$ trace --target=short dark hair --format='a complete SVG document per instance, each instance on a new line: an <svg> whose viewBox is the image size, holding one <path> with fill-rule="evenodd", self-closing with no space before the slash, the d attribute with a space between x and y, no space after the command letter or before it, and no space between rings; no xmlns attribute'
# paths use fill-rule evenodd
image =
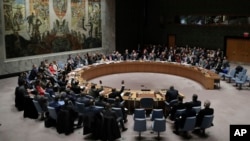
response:
<svg viewBox="0 0 250 141"><path fill-rule="evenodd" d="M198 99L198 95L197 94L193 94L192 99L193 97L194 102L195 101Z"/></svg>

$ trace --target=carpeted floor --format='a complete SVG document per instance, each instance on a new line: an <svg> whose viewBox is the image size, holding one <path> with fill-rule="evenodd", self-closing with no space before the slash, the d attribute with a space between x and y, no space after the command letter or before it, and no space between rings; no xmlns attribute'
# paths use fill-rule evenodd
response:
<svg viewBox="0 0 250 141"><path fill-rule="evenodd" d="M228 83L224 81L221 81L221 88L216 90L206 90L198 83L192 80L176 76L170 75L150 73L126 73L122 74L115 74L97 78L90 81L97 83L102 80L104 85L114 87L119 89L121 80L124 80L126 88L135 89L147 88L156 90L161 89L168 88L172 85L182 93L185 95L184 102L191 100L192 94L196 93L201 101L203 102L208 98L211 102L211 107L215 109L214 126L206 130L207 136L204 138L191 133L192 138L188 140L198 141L202 140L207 141L229 141L229 127L233 124L249 124L250 113L248 109L250 106L250 87L246 86L241 90L236 89L233 83ZM10 77L12 78L1 79L0 84L2 87L0 90L0 123L2 124L0 127L0 141L51 141L49 140L58 141L72 141L91 140L86 136L82 136L83 130L81 129L75 130L73 134L66 136L63 134L58 134L55 128L44 128L44 122L37 120L23 118L23 112L18 112L14 106L14 91L17 84L17 77ZM131 115L127 117L129 121L124 125L129 129L122 133L122 138L118 139L121 141L131 141L138 140L138 133L133 130L133 120ZM160 133L161 140L174 141L187 140L182 137L174 134L173 135L172 122L167 119L166 125L167 127L165 132ZM151 133L151 125L152 123L148 118L147 123L148 130L146 132L142 132L142 141L151 141L156 140L157 133ZM250 76L250 66L243 66L248 69L247 75Z"/></svg>

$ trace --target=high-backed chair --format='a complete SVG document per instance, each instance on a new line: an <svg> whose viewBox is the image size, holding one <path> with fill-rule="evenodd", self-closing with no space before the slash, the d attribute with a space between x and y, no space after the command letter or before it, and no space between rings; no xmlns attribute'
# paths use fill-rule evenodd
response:
<svg viewBox="0 0 250 141"><path fill-rule="evenodd" d="M219 76L223 79L221 80L225 80L225 75L229 73L230 71L230 67L226 67L223 71L219 73Z"/></svg>
<svg viewBox="0 0 250 141"><path fill-rule="evenodd" d="M140 132L139 133L139 138L141 138L141 132L143 132L147 130L146 118L135 118L134 121L134 128L133 126L134 131Z"/></svg>
<svg viewBox="0 0 250 141"><path fill-rule="evenodd" d="M34 100L32 100L36 109L38 113L38 114L42 114L43 110L42 110L41 106L38 101Z"/></svg>
<svg viewBox="0 0 250 141"><path fill-rule="evenodd" d="M165 107L166 105L165 110L165 116L168 116L174 104L178 103L178 99L174 99L169 102L165 101Z"/></svg>
<svg viewBox="0 0 250 141"><path fill-rule="evenodd" d="M140 101L140 108L144 108L146 110L146 114L148 114L148 111L152 110L154 107L154 102L153 98L141 98Z"/></svg>
<svg viewBox="0 0 250 141"><path fill-rule="evenodd" d="M153 122L153 123L152 127L153 131L157 132L158 136L157 137L159 140L160 136L160 132L162 132L166 131L166 120L163 118L155 118Z"/></svg>
<svg viewBox="0 0 250 141"><path fill-rule="evenodd" d="M231 83L231 80L234 76L236 72L236 71L235 67L234 69L231 69L229 73L224 75L225 79L228 79L228 82Z"/></svg>
<svg viewBox="0 0 250 141"><path fill-rule="evenodd" d="M145 109L139 108L137 108L134 110L133 119L138 118L146 118L146 113Z"/></svg>
<svg viewBox="0 0 250 141"><path fill-rule="evenodd" d="M55 108L50 106L47 106L48 112L49 112L49 116L56 121L57 119L57 113Z"/></svg>
<svg viewBox="0 0 250 141"><path fill-rule="evenodd" d="M156 118L161 119L165 119L164 116L163 109L153 109L150 115L151 122L152 120L153 122Z"/></svg>
<svg viewBox="0 0 250 141"><path fill-rule="evenodd" d="M214 120L214 115L205 115L203 118L203 119L200 126L202 136L203 135L205 135L205 129L206 129L212 126L213 118Z"/></svg>
<svg viewBox="0 0 250 141"><path fill-rule="evenodd" d="M237 80L235 81L236 85L236 87L237 85L239 89L242 89L242 85L246 83L248 79L248 77L249 76L246 75L242 76L243 77L239 80Z"/></svg>
<svg viewBox="0 0 250 141"><path fill-rule="evenodd" d="M112 107L112 110L116 112L117 117L117 121L119 121L123 120L123 116L122 109L117 107Z"/></svg>
<svg viewBox="0 0 250 141"><path fill-rule="evenodd" d="M201 107L202 106L195 106L191 108L196 112L196 115L198 115L199 111L200 113Z"/></svg>
<svg viewBox="0 0 250 141"><path fill-rule="evenodd" d="M192 116L194 117L187 117L185 121L184 125L181 129L180 127L180 131L184 132L186 137L190 137L189 132L190 131L194 130L195 129L196 121L196 116Z"/></svg>
<svg viewBox="0 0 250 141"><path fill-rule="evenodd" d="M83 115L85 112L85 104L84 103L76 102L75 103L75 108L79 115Z"/></svg>
<svg viewBox="0 0 250 141"><path fill-rule="evenodd" d="M177 109L175 114L175 118L176 118L182 115L186 110L187 109Z"/></svg>

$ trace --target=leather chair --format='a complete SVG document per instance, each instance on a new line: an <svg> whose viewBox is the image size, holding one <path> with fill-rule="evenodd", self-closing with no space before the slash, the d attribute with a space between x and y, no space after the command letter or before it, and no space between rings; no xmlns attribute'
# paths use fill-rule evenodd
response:
<svg viewBox="0 0 250 141"><path fill-rule="evenodd" d="M147 130L146 119L144 118L135 118L134 121L134 128L133 126L134 131L140 132L139 133L139 138L141 138L141 132L143 132Z"/></svg>
<svg viewBox="0 0 250 141"><path fill-rule="evenodd" d="M83 115L85 112L85 104L84 103L76 102L75 103L75 108L79 115Z"/></svg>
<svg viewBox="0 0 250 141"><path fill-rule="evenodd" d="M181 129L180 127L180 131L184 132L186 137L189 138L191 137L189 133L189 131L193 131L195 129L196 121L196 116L192 116L194 117L187 117L184 123L184 125Z"/></svg>
<svg viewBox="0 0 250 141"><path fill-rule="evenodd" d="M196 112L196 115L198 115L199 111L200 113L201 107L202 106L195 106L191 108Z"/></svg>
<svg viewBox="0 0 250 141"><path fill-rule="evenodd" d="M152 110L154 107L154 102L153 98L141 98L140 101L140 108L144 108L146 110L146 114L148 115L150 110Z"/></svg>
<svg viewBox="0 0 250 141"><path fill-rule="evenodd" d="M157 134L157 139L160 139L160 132L162 132L166 131L166 122L164 118L155 118L153 122L153 126L151 127L153 127L153 131L157 132L158 136Z"/></svg>
<svg viewBox="0 0 250 141"><path fill-rule="evenodd" d="M50 106L48 106L47 109L48 109L49 115L52 119L57 120L57 113L55 108Z"/></svg>
<svg viewBox="0 0 250 141"><path fill-rule="evenodd" d="M202 136L203 135L205 135L205 129L206 129L212 126L213 121L214 117L214 115L205 115L203 118L202 122L200 126Z"/></svg>
<svg viewBox="0 0 250 141"><path fill-rule="evenodd" d="M33 100L32 100L36 109L39 114L43 113L42 112L42 109L39 103L37 102L39 101Z"/></svg>
<svg viewBox="0 0 250 141"><path fill-rule="evenodd" d="M146 118L146 113L145 109L139 108L137 108L134 110L133 119L140 118Z"/></svg>
<svg viewBox="0 0 250 141"><path fill-rule="evenodd" d="M151 122L152 120L153 122L156 118L161 119L165 119L164 116L163 109L153 109L150 115Z"/></svg>

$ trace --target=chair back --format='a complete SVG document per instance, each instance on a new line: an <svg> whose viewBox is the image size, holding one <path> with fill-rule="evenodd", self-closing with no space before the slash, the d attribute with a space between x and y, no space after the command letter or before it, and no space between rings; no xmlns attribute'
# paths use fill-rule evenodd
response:
<svg viewBox="0 0 250 141"><path fill-rule="evenodd" d="M236 69L232 69L229 74L231 75L229 76L234 76L236 72Z"/></svg>
<svg viewBox="0 0 250 141"><path fill-rule="evenodd" d="M140 107L146 109L153 109L154 105L154 101L153 98L141 98L140 103Z"/></svg>
<svg viewBox="0 0 250 141"><path fill-rule="evenodd" d="M136 108L134 111L133 117L134 119L137 118L146 118L146 113L145 109L140 108Z"/></svg>
<svg viewBox="0 0 250 141"><path fill-rule="evenodd" d="M113 104L115 102L115 98L107 98L107 102L110 104Z"/></svg>
<svg viewBox="0 0 250 141"><path fill-rule="evenodd" d="M134 131L141 132L146 131L147 130L146 125L146 119L144 118L135 118L134 123L134 129L133 127Z"/></svg>
<svg viewBox="0 0 250 141"><path fill-rule="evenodd" d="M182 115L186 110L187 109L177 109L175 115L175 117L178 117Z"/></svg>
<svg viewBox="0 0 250 141"><path fill-rule="evenodd" d="M117 107L112 107L112 110L116 112L117 117L117 121L123 120L123 116L122 109Z"/></svg>
<svg viewBox="0 0 250 141"><path fill-rule="evenodd" d="M32 100L36 109L38 113L42 113L43 110L42 109L38 101L34 100Z"/></svg>
<svg viewBox="0 0 250 141"><path fill-rule="evenodd" d="M52 119L57 120L57 115L56 111L54 107L49 106L47 107L49 114L49 115Z"/></svg>
<svg viewBox="0 0 250 141"><path fill-rule="evenodd" d="M214 115L205 115L203 118L200 128L203 129L209 128L212 124L214 117Z"/></svg>
<svg viewBox="0 0 250 141"><path fill-rule="evenodd" d="M96 109L100 112L104 110L104 107L102 106L95 106Z"/></svg>
<svg viewBox="0 0 250 141"><path fill-rule="evenodd" d="M153 131L157 132L161 132L166 131L166 123L165 119L161 118L155 118L155 120L153 122Z"/></svg>
<svg viewBox="0 0 250 141"><path fill-rule="evenodd" d="M196 117L194 116L192 117L187 117L184 124L183 128L180 130L185 131L190 131L194 129L195 127L196 121Z"/></svg>
<svg viewBox="0 0 250 141"><path fill-rule="evenodd" d="M234 69L231 69L228 75L225 75L225 77L234 77L236 71L235 67Z"/></svg>
<svg viewBox="0 0 250 141"><path fill-rule="evenodd" d="M53 97L51 97L49 93L45 92L44 95L48 100L49 102L53 101Z"/></svg>
<svg viewBox="0 0 250 141"><path fill-rule="evenodd" d="M154 121L154 119L159 118L160 119L164 119L163 109L153 109L151 113L151 120Z"/></svg>
<svg viewBox="0 0 250 141"><path fill-rule="evenodd" d="M84 103L76 102L75 101L76 111L80 114L84 114L85 112L85 104Z"/></svg>
<svg viewBox="0 0 250 141"><path fill-rule="evenodd" d="M248 80L248 76L246 75L242 76L241 82L242 81L244 83Z"/></svg>
<svg viewBox="0 0 250 141"><path fill-rule="evenodd" d="M195 106L191 108L196 112L196 115L200 112L201 108L201 106Z"/></svg>

